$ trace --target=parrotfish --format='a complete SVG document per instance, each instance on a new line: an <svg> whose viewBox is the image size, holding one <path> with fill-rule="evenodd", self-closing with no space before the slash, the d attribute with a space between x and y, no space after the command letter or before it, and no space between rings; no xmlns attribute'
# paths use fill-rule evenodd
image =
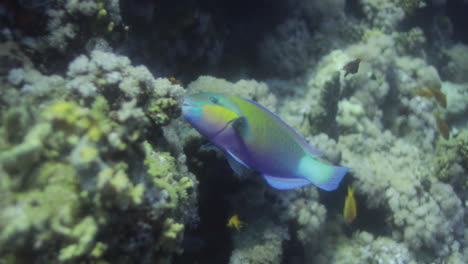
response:
<svg viewBox="0 0 468 264"><path fill-rule="evenodd" d="M226 155L233 171L239 172L238 166L259 172L269 185L277 189L291 189L312 184L324 190L331 191L336 189L349 168L330 165L316 160L323 152L309 145L299 134L276 115L258 103L248 99L216 93L205 92L187 96L183 100L182 113L185 119L202 135L212 142L214 146Z"/></svg>

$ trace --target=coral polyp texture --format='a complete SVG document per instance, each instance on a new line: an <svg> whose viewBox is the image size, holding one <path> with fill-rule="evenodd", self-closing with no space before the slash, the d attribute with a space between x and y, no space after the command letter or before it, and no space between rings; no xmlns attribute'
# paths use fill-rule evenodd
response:
<svg viewBox="0 0 468 264"><path fill-rule="evenodd" d="M468 2L464 0L391 0L237 1L73 0L0 0L0 263L119 263L183 263L250 264L357 263L454 264L468 263L467 235L468 159L468 19ZM312 146L324 153L313 157L325 164L336 164L351 168L335 191L327 192L310 185L292 190L277 190L266 184L259 173L236 163L236 159L213 146L180 116L184 99L203 92L237 96L257 102L283 120ZM343 215L348 189L354 190L352 222ZM221 131L245 131L249 128L233 120ZM242 222L233 229L232 218Z"/></svg>

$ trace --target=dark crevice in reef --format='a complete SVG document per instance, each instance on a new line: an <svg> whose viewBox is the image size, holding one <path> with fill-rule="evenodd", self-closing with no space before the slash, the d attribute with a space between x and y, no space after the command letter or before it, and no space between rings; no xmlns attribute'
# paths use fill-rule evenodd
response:
<svg viewBox="0 0 468 264"><path fill-rule="evenodd" d="M184 240L182 243L183 253L175 257L174 264L191 263L214 263L218 264L229 263L229 259L232 249L232 245L230 235L230 231L227 227L227 220L230 216L230 211L229 204L226 198L230 194L239 191L240 185L228 165L224 157L217 155L215 151L202 151L200 148L204 142L200 140L193 140L187 144L185 151L187 158L189 169L196 175L199 182L199 194L198 198L200 223L195 224L193 228L188 227L185 231L184 236Z"/></svg>
<svg viewBox="0 0 468 264"><path fill-rule="evenodd" d="M461 41L468 45L468 36L467 32L468 20L468 2L460 0L455 1L447 1L446 11L446 15L451 18L454 28L454 33L453 37L455 41Z"/></svg>
<svg viewBox="0 0 468 264"><path fill-rule="evenodd" d="M405 112L409 110L405 107L401 107L400 97L399 92L398 84L396 74L394 70L389 70L387 74L388 76L386 80L389 84L389 90L381 106L383 113L382 121L384 128L391 130L398 130L393 132L397 134L403 134L408 132L403 130L407 128L406 124L403 126L400 125L399 127L395 126L395 120L393 117L396 115L409 114Z"/></svg>
<svg viewBox="0 0 468 264"><path fill-rule="evenodd" d="M357 217L352 223L346 226L346 233L350 235L357 230L361 230L366 231L375 235L390 235L383 232L385 230L390 230L385 228L388 215L387 209L383 208L369 208L366 204L366 200L370 198L361 195L355 191L354 193L357 209ZM331 219L332 217L337 215L343 219L343 209L348 190L348 186L351 186L353 181L353 173L351 170L346 177L344 177L338 189L332 192L330 192L319 190L320 196L320 203L324 205L327 209L327 219Z"/></svg>
<svg viewBox="0 0 468 264"><path fill-rule="evenodd" d="M290 225L289 228L290 239L283 242L283 253L282 257L281 264L301 264L305 262L304 246L303 246L302 242L298 240L297 235L297 227Z"/></svg>
<svg viewBox="0 0 468 264"><path fill-rule="evenodd" d="M466 44L468 43L468 35L466 29L468 25L468 4L461 0L452 0L447 2L442 6L433 5L431 1L426 1L426 7L422 8L417 8L401 22L399 29L401 31L407 31L414 27L420 27L425 31L425 35L428 39L428 43L437 46L449 43L446 42L456 42L460 41Z"/></svg>

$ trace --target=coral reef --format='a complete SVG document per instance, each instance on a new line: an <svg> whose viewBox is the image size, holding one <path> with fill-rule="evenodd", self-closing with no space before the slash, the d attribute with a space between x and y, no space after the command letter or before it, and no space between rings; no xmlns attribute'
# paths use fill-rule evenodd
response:
<svg viewBox="0 0 468 264"><path fill-rule="evenodd" d="M361 0L360 3L365 14L365 16L368 21L366 21L371 28L378 28L382 30L389 31L393 30L397 25L404 17L404 11L403 6L398 6L404 1L400 1L400 3L395 3L399 1L375 0Z"/></svg>
<svg viewBox="0 0 468 264"><path fill-rule="evenodd" d="M250 263L269 264L277 264L281 263L282 253L282 244L284 240L289 238L287 230L283 227L269 223L267 219L259 219L255 222L248 225L243 233L236 233L233 237L235 249L232 253L229 263L232 264Z"/></svg>
<svg viewBox="0 0 468 264"><path fill-rule="evenodd" d="M385 237L374 238L373 235L366 232L358 232L353 235L351 240L343 238L342 240L337 242L339 246L335 247L338 248L333 257L333 263L350 263L350 261L358 263L371 263L373 262L385 264L398 263L402 263L415 264L414 258L409 250L402 244Z"/></svg>
<svg viewBox="0 0 468 264"><path fill-rule="evenodd" d="M374 0L258 1L182 1L176 4L169 1L91 0L0 1L0 208L0 263L299 263L468 263L467 228L468 120L468 70L466 26L459 14L468 10L467 1ZM256 172L246 170L243 176L233 174L222 153L202 148L204 141L180 116L180 98L203 91L231 94L254 100L278 115L315 147L325 152L319 160L352 168L336 192L325 192L310 186L281 192L270 188ZM353 223L344 223L342 211L348 185L355 190L357 217ZM230 229L226 224L234 214L246 224L238 229ZM355 61L360 62L352 72L346 66Z"/></svg>
<svg viewBox="0 0 468 264"><path fill-rule="evenodd" d="M36 259L51 259L62 262L86 260L111 262L120 255L126 261L145 263L156 261L170 261L170 253L178 249L185 223L197 217L193 212L196 207L196 202L187 190L193 188L196 181L183 164L176 164L175 159L170 153L163 151L163 140L147 141L165 124L178 115L177 99L182 93L182 88L165 79L154 79L145 67L132 67L127 57L119 57L109 53L93 51L90 60L83 54L70 64L67 78L43 75L26 62L24 67L13 69L3 76L1 100L5 102L2 113L0 168L2 172L2 197L0 214L2 258L10 263L19 263ZM134 253L136 248L145 249L143 255ZM116 230L121 230L115 235L111 234ZM26 250L28 254L17 254ZM50 251L51 246L58 250Z"/></svg>

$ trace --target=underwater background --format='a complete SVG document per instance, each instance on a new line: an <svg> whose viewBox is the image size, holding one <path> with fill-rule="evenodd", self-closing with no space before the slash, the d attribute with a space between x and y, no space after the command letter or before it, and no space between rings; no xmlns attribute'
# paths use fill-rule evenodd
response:
<svg viewBox="0 0 468 264"><path fill-rule="evenodd" d="M0 0L0 264L19 263L164 263L269 264L356 263L426 263L445 264L468 263L467 235L468 159L468 0L139 0ZM234 95L253 100L275 113L305 138L310 145L325 152L321 161L351 168L335 191L327 192L310 185L292 190L275 190L256 173L240 177L233 172L222 154L204 147L208 142L181 115L181 98L204 91ZM349 206L357 210L350 215Z"/></svg>

